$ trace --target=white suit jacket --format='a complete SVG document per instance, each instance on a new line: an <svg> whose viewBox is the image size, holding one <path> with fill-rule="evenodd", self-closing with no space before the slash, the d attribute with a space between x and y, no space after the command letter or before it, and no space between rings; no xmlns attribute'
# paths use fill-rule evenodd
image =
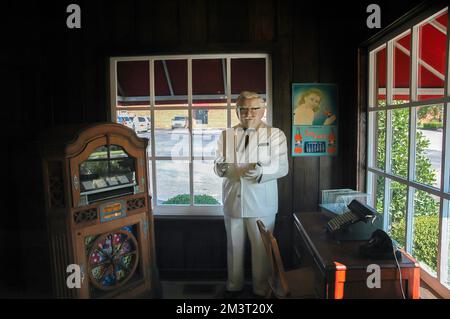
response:
<svg viewBox="0 0 450 319"><path fill-rule="evenodd" d="M224 215L235 218L242 217L259 217L275 215L278 210L278 200L277 179L287 175L289 169L288 164L286 136L279 128L272 128L263 122L255 129L243 130L241 125L237 125L222 132L217 143L216 158L214 168L216 175L223 178L222 188L224 211ZM245 167L246 163L258 163L262 165L262 174L258 180L249 180L240 176L240 167ZM228 169L222 174L218 168L218 161L222 156L228 164ZM249 134L249 143L245 149L245 134Z"/></svg>

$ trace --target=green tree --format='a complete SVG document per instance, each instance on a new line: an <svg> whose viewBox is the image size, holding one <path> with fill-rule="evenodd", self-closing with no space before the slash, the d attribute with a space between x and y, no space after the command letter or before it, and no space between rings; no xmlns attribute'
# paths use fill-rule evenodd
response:
<svg viewBox="0 0 450 319"><path fill-rule="evenodd" d="M415 257L424 262L436 270L436 264L438 232L436 228L436 218L438 218L439 204L429 193L416 191L414 202L414 237L413 241ZM392 135L391 164L392 172L396 175L407 177L408 161L409 108L394 110L392 118ZM391 185L391 203L389 209L391 221L391 235L400 245L405 246L406 223L407 186L393 181ZM436 172L433 168L430 160L426 157L425 152L431 142L418 130L416 136L416 181L430 185L436 182ZM379 168L384 169L386 149L385 139L386 115L383 111L377 113L377 164ZM376 207L378 211L383 211L384 199L384 178L377 178L377 186ZM429 218L422 218L422 216L429 216Z"/></svg>

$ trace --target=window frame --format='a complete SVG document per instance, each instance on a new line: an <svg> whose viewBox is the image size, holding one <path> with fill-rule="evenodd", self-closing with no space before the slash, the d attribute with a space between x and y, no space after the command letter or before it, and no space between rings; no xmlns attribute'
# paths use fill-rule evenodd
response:
<svg viewBox="0 0 450 319"><path fill-rule="evenodd" d="M192 61L199 59L225 59L226 63L226 90L225 94L227 98L226 106L214 106L210 108L221 110L227 110L227 128L231 127L232 112L236 108L230 104L232 99L231 90L231 59L238 59L265 58L265 71L266 91L265 98L267 111L266 118L268 124L272 125L272 68L271 55L268 53L249 53L219 54L197 54L126 56L114 56L109 58L109 113L109 118L112 122L116 122L118 109L126 109L126 107L117 107L117 63L125 61L149 61L149 87L150 97L149 106L134 107L129 110L150 111L151 129L151 140L149 144L151 148L151 156L148 156L148 160L151 165L149 168L149 191L152 196L152 205L154 214L164 216L223 216L223 205L194 205L194 179L193 175L194 171L194 160L210 160L214 157L194 156L193 147L193 135L192 110L199 108L193 106ZM185 157L178 157L173 161L188 161L189 165L189 182L190 204L181 206L173 205L158 205L157 202L156 161L163 160L173 162L170 156L156 156L154 115L156 110L182 110L188 111L189 128L189 156ZM159 60L163 61L172 60L187 60L187 85L188 103L187 107L155 107L155 92L154 63Z"/></svg>
<svg viewBox="0 0 450 319"><path fill-rule="evenodd" d="M384 203L383 215L389 217L391 181L395 181L407 187L406 208L406 245L405 250L412 255L413 235L414 200L414 190L419 190L439 197L439 231L437 265L437 273L435 277L422 266L422 277L434 289L448 295L450 288L448 274L449 260L448 262L449 232L448 221L450 217L450 100L450 58L449 54L450 40L450 17L448 16L446 39L446 56L444 97L417 101L418 45L418 34L420 26L442 13L450 10L450 6L432 7L407 21L403 20L394 24L396 27L388 27L389 32L382 34L378 41L369 40L367 47L367 57L365 61L366 75L362 81L367 81L366 91L362 94L368 98L361 107L361 111L365 109L367 127L365 181L363 185L371 196L371 203L375 204L377 176L384 177ZM415 181L415 153L416 113L418 106L443 104L443 127L441 165L441 184L439 189ZM409 87L410 97L409 102L397 105L393 104L393 64L394 42L409 32L411 36L410 80ZM403 178L393 174L391 170L392 124L392 114L394 110L407 108L409 112L408 133L408 161L407 177ZM387 50L386 55L386 106L380 107L374 104L377 95L375 82L376 82L375 62L376 52L385 46ZM386 121L385 128L385 170L377 169L377 153L374 146L376 131L375 115L380 111L385 112ZM389 218L384 218L384 230L388 229L390 223Z"/></svg>

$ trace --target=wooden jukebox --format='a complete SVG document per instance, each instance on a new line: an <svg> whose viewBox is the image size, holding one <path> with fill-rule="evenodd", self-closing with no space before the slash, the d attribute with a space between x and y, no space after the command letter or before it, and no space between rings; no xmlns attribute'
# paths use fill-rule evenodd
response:
<svg viewBox="0 0 450 319"><path fill-rule="evenodd" d="M50 130L42 139L41 147L50 251L52 284L55 297L62 298L98 298L131 297L150 292L155 271L154 252L153 218L148 190L147 173L147 139L139 138L134 131L122 125L113 123L67 126ZM81 275L80 288L68 288L68 265L74 265Z"/></svg>

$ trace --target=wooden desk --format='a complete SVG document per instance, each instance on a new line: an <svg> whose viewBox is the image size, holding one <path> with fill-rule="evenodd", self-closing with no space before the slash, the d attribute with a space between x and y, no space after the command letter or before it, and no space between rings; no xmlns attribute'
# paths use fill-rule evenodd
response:
<svg viewBox="0 0 450 319"><path fill-rule="evenodd" d="M359 255L359 246L365 241L343 241L339 243L329 237L326 233L324 227L332 214L324 212L294 213L294 249L297 261L303 266L309 266L313 268L315 273L315 288L318 298L340 299L345 298L403 298L400 288L399 272L395 260L375 260L364 258ZM408 254L402 251L402 258L398 260L401 269L403 288L406 298L418 299L420 288L420 271L419 264ZM371 264L379 265L381 270L381 287L369 289L366 283L372 272L368 272L366 267Z"/></svg>

